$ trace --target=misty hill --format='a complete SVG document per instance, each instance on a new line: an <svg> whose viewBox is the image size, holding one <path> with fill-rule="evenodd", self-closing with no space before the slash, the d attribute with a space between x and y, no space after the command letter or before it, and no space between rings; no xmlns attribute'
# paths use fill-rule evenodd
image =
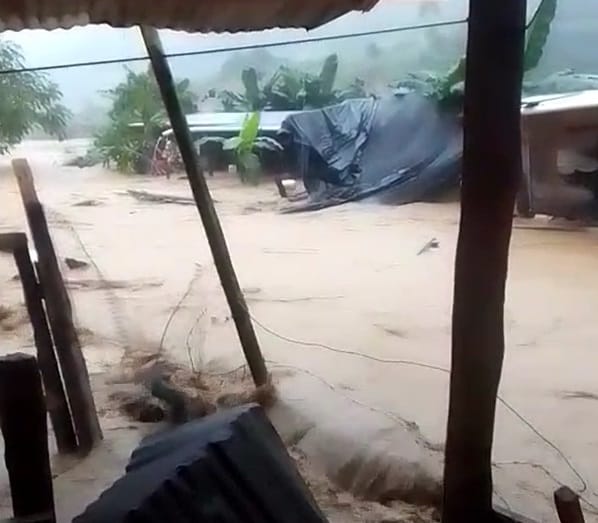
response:
<svg viewBox="0 0 598 523"><path fill-rule="evenodd" d="M310 32L296 29L277 29L255 33L192 34L170 31L160 31L167 52L223 49L262 43L266 44L284 41L296 41L302 39L377 30L463 16L466 2L462 0L429 0L425 2L383 0L369 13L350 13ZM114 29L107 26L91 26L69 30L43 31L25 31L17 33L6 33L6 37L17 41L23 48L27 63L31 66L115 59L127 57L145 56L146 52L138 29ZM124 75L122 65L103 65L94 67L77 68L54 71L50 74L62 88L67 105L76 111L99 92L115 85ZM223 52L172 59L171 65L176 75L187 77L193 81L202 84L213 78L218 79L223 69L254 63L259 54L234 58L232 53ZM364 40L359 38L350 38L317 44L305 44L267 49L277 60L298 62L321 59L332 52L353 55L364 46ZM380 37L383 46L388 46L395 35ZM411 33L411 42L423 40L422 35ZM438 5L431 12L427 4Z"/></svg>
<svg viewBox="0 0 598 523"><path fill-rule="evenodd" d="M351 37L323 42L305 43L232 52L227 51L170 59L175 76L189 78L200 97L211 89L241 89L240 74L245 67L255 67L262 77L267 77L282 64L310 72L317 72L327 54L337 53L339 58L337 87L342 88L358 77L365 79L370 90L382 89L391 81L404 77L408 72L421 70L442 71L451 66L464 52L466 26L462 24L448 27L395 32L364 37ZM349 14L310 32L293 29L276 29L257 33L219 34L191 34L169 31L160 32L167 52L225 49L235 47L343 35L445 21L463 20L466 16L467 0L443 0L407 1L383 0L370 12ZM5 35L22 45L28 64L34 66L62 63L112 59L146 55L138 29L113 29L107 25L54 31L25 31ZM598 15L598 2L591 0L559 0L556 17L536 77L567 69L598 74L598 59L594 50L598 47L598 34L592 26ZM77 127L92 126L102 119L102 108L107 104L100 92L118 84L126 75L122 64L65 69L49 73L63 91L66 103L75 113ZM529 0L528 12L530 17L540 0ZM145 61L128 64L136 71L146 67Z"/></svg>

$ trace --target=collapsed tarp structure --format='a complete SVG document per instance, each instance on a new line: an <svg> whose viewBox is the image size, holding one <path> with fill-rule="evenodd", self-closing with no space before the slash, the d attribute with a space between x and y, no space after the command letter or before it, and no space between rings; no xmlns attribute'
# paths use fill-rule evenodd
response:
<svg viewBox="0 0 598 523"><path fill-rule="evenodd" d="M375 196L386 202L398 204L433 199L459 184L462 149L462 130L456 114L441 110L436 103L415 93L381 99L374 98L353 100L318 110L308 111L288 116L283 122L278 138L284 148L290 170L295 177L302 178L309 197L306 201L283 212L295 212L318 209Z"/></svg>

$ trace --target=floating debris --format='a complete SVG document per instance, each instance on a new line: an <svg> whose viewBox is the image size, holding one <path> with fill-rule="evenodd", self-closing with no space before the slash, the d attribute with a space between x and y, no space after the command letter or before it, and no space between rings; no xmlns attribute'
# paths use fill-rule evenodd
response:
<svg viewBox="0 0 598 523"><path fill-rule="evenodd" d="M435 238L433 238L425 244L420 250L417 254L418 256L432 249L436 249L439 248L439 241Z"/></svg>

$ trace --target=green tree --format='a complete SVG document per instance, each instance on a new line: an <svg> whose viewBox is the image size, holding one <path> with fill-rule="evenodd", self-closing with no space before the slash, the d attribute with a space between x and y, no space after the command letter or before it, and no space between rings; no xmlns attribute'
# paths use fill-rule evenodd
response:
<svg viewBox="0 0 598 523"><path fill-rule="evenodd" d="M125 172L146 172L151 148L162 130L167 117L156 80L151 69L137 73L127 67L125 80L113 88L104 93L111 101L112 105L108 114L109 123L96 135L94 145L105 162L114 162L118 170ZM188 113L196 111L197 96L189 90L190 84L188 78L177 82L177 92L184 112Z"/></svg>
<svg viewBox="0 0 598 523"><path fill-rule="evenodd" d="M63 139L67 123L71 115L70 111L62 104L62 94L57 85L44 73L31 71L0 74L0 154L4 154L13 146L19 143L33 130L40 129L50 135ZM15 43L8 40L0 40L0 70L19 70L25 68L25 60L20 47Z"/></svg>

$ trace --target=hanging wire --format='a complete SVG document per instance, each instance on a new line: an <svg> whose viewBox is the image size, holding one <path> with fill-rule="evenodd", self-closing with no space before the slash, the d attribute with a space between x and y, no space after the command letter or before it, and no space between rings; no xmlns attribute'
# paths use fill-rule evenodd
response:
<svg viewBox="0 0 598 523"><path fill-rule="evenodd" d="M341 34L317 37L312 37L294 40L287 40L270 43L260 43L226 47L170 53L165 54L166 58L179 58L183 57L208 55L220 53L241 51L288 46L371 36L388 34L423 29L427 29L465 24L468 19L459 19L454 21L439 22L366 31L347 34ZM146 56L136 56L132 57L79 62L42 66L18 68L0 70L0 75L28 72L50 71L71 68L118 64L122 63L146 61L150 58Z"/></svg>
<svg viewBox="0 0 598 523"><path fill-rule="evenodd" d="M341 34L282 41L270 43L261 43L200 50L195 50L171 53L165 54L166 58L176 58L207 55L221 53L280 47L338 40L396 33L410 31L462 25L468 23L468 17L454 20L388 28L384 29L365 31L348 34ZM43 66L29 67L0 70L0 75L28 72L50 71L71 68L111 65L132 62L138 62L150 60L147 56L134 56L135 57L76 62ZM547 0L541 0L536 10L525 27L527 31L536 20L541 10L542 4Z"/></svg>

